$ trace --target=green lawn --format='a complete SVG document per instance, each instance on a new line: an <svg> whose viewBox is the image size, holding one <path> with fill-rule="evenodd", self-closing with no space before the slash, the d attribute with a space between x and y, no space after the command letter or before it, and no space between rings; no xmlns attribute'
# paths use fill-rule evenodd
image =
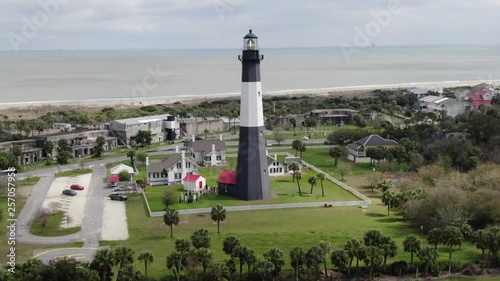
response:
<svg viewBox="0 0 500 281"><path fill-rule="evenodd" d="M50 215L48 222L45 227L42 227L41 220L37 218L34 222L30 230L31 233L36 235L43 236L61 236L75 233L80 231L82 227L64 228L60 228L61 221L63 220L64 214L61 210Z"/></svg>
<svg viewBox="0 0 500 281"><path fill-rule="evenodd" d="M207 228L211 236L211 249L215 254L215 261L221 261L227 258L222 249L222 240L227 236L232 234L237 236L241 239L242 243L255 250L258 258L262 258L262 252L276 246L285 252L285 269L290 269L288 257L289 250L296 246L301 246L306 249L317 244L322 240L329 241L334 249L342 248L348 239L353 238L362 239L364 231L377 229L394 238L397 242L399 248L397 257L388 261L409 260L410 255L402 250L402 241L407 235L412 234L418 235L424 246L427 240L399 216L393 213L390 218L386 214L386 207L380 204L370 205L369 209L364 209L353 207L281 209L275 210L227 212L227 219L221 224L221 235L217 234L217 226L210 218L210 214L192 215L181 215L179 225L174 227L174 239L170 239L169 228L163 224L162 218L151 218L147 217L142 197L136 195L129 198L127 205L128 224L130 237L128 241L114 242L103 242L102 245L121 246L131 247L136 253L143 251L152 251L157 259L150 267L151 276L156 277L171 273L165 266L165 257L173 251L175 238L189 239L194 230L201 228ZM466 262L479 259L480 253L472 244L465 242L461 250L456 251L453 255L453 260ZM441 260L447 260L448 256L445 247L439 247ZM136 262L137 267L142 270L141 263ZM332 267L329 261L328 266Z"/></svg>
<svg viewBox="0 0 500 281"><path fill-rule="evenodd" d="M19 180L17 180L16 183L19 186L31 186L37 184L40 179L40 177L30 177L25 179Z"/></svg>
<svg viewBox="0 0 500 281"><path fill-rule="evenodd" d="M73 177L82 175L92 173L92 170L90 169L83 169L79 170L72 170L61 172L56 173L56 177Z"/></svg>

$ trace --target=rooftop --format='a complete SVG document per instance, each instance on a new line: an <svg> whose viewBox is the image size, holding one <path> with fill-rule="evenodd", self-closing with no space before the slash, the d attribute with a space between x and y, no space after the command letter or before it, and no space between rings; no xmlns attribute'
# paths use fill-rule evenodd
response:
<svg viewBox="0 0 500 281"><path fill-rule="evenodd" d="M158 115L139 117L124 119L113 120L116 122L125 124L130 125L137 124L141 123L142 124L150 122L158 121L168 119L166 118L173 115L168 114L164 114L162 115Z"/></svg>
<svg viewBox="0 0 500 281"><path fill-rule="evenodd" d="M225 141L217 140L200 140L192 142L192 150L195 152L200 152L204 155L212 151L212 145L215 145L215 150L218 151L224 151L226 150L226 146Z"/></svg>

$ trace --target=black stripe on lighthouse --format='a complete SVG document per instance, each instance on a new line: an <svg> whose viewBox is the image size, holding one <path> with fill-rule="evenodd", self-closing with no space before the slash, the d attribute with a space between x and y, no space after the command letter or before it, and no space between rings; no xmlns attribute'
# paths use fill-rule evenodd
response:
<svg viewBox="0 0 500 281"><path fill-rule="evenodd" d="M259 54L259 51L255 50L243 50L242 63L243 67L242 72L242 82L261 82L260 68L260 64L261 58Z"/></svg>

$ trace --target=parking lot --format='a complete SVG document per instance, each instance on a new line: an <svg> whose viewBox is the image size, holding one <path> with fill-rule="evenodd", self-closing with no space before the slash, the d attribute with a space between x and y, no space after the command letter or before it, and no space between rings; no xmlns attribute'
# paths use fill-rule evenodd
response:
<svg viewBox="0 0 500 281"><path fill-rule="evenodd" d="M104 197L103 202L104 207L103 216L103 223L101 236L101 240L108 241L125 240L129 238L128 232L125 201L114 201Z"/></svg>

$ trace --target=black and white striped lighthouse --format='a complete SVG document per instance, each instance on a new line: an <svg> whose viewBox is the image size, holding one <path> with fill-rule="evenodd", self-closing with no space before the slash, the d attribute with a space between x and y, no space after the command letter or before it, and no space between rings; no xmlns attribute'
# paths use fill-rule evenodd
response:
<svg viewBox="0 0 500 281"><path fill-rule="evenodd" d="M242 55L238 57L242 64L242 81L241 98L240 121L240 130L236 177L236 197L245 200L258 200L270 198L271 196L270 182L268 172L268 164L266 156L264 133L264 123L260 69L260 63L263 58L259 53L258 42L258 37L250 31L244 38L244 42Z"/></svg>

